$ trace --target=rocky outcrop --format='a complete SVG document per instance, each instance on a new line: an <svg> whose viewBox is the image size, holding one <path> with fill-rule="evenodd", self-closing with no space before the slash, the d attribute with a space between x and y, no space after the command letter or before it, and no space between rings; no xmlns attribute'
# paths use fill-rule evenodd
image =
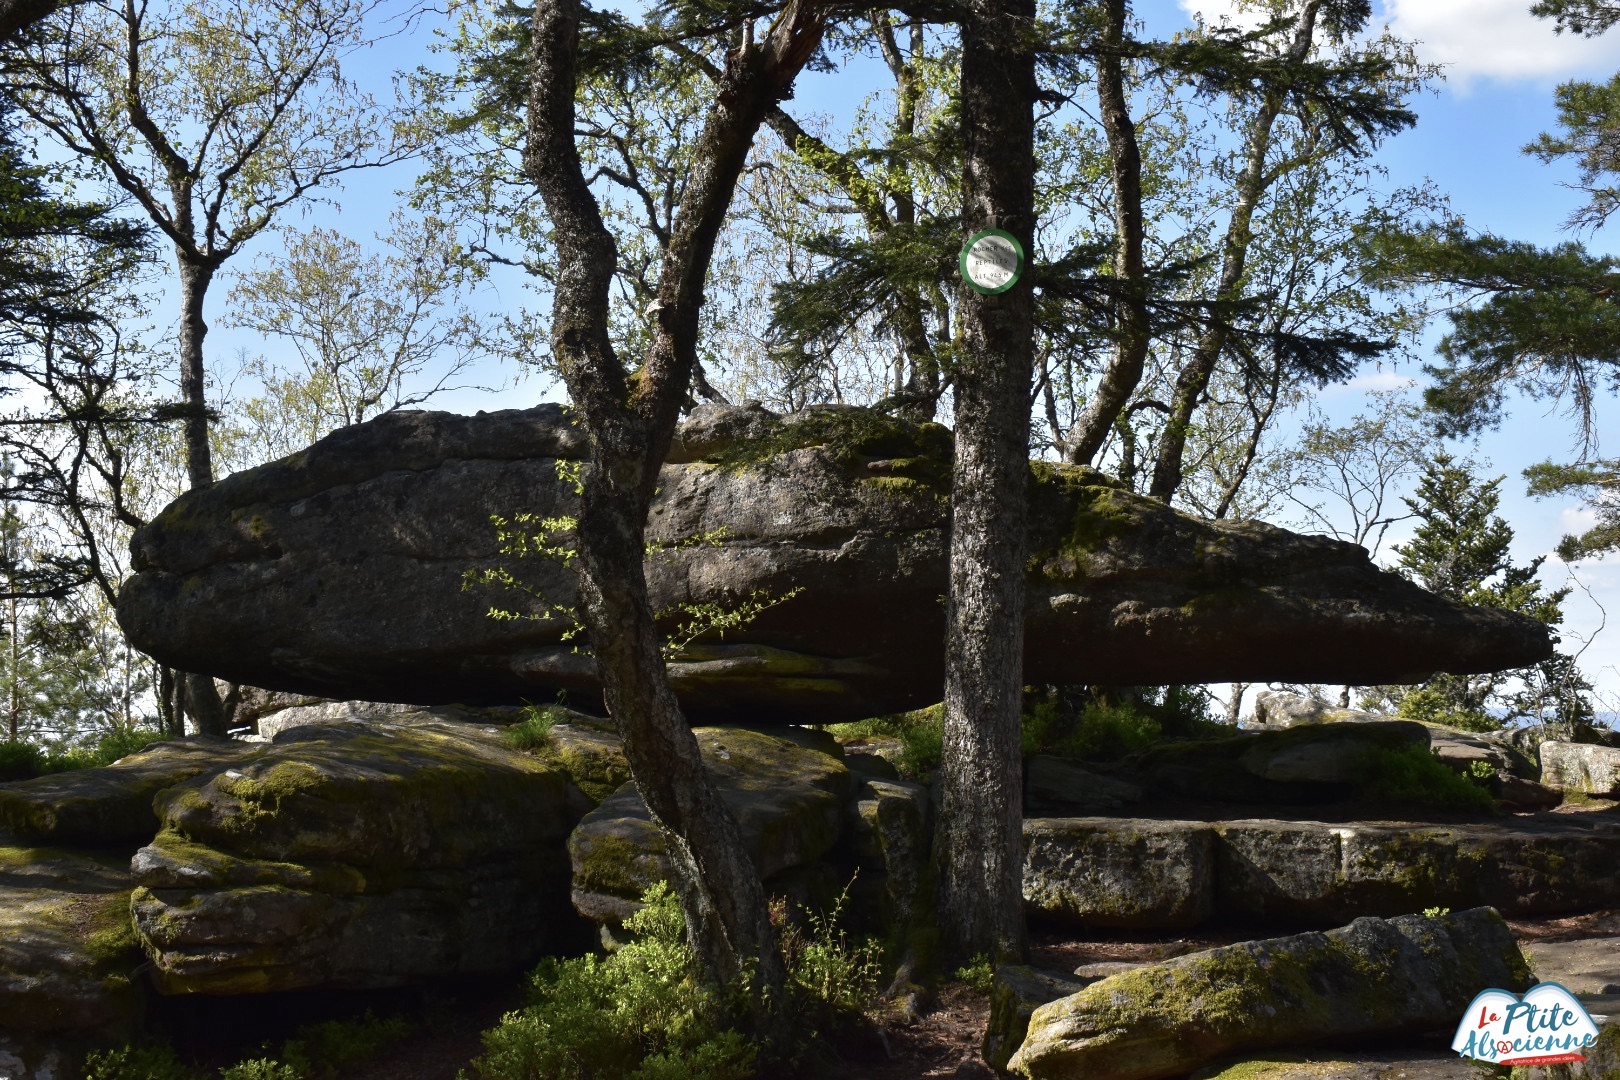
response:
<svg viewBox="0 0 1620 1080"><path fill-rule="evenodd" d="M1137 754L1126 762L1147 787L1161 794L1220 802L1289 805L1331 802L1361 795L1378 784L1386 754L1425 753L1430 741L1427 729L1417 722L1379 718L1377 722L1311 725L1246 733L1225 738L1161 743Z"/></svg>
<svg viewBox="0 0 1620 1080"><path fill-rule="evenodd" d="M131 926L129 902L131 885L127 854L75 852L58 849L0 845L0 1030L13 1038L61 1033L102 1038L128 1038L140 1014L141 994L132 976L143 959ZM7 1050L0 1036L0 1075L6 1075L6 1056L23 1057L22 1049Z"/></svg>
<svg viewBox="0 0 1620 1080"><path fill-rule="evenodd" d="M1566 793L1620 800L1620 749L1600 745L1582 744L1547 740L1539 746L1543 785Z"/></svg>
<svg viewBox="0 0 1620 1080"><path fill-rule="evenodd" d="M259 686L322 696L417 702L510 702L563 689L586 701L595 690L592 668L554 614L526 595L463 590L464 575L505 565L563 608L574 603L574 579L555 562L502 555L490 515L567 516L576 497L557 465L581 459L582 439L558 405L489 414L395 413L337 432L303 452L182 496L134 539L136 572L119 599L119 621L134 643L170 664ZM701 409L681 431L651 512L648 574L656 608L681 619L681 604L739 606L751 598L788 599L724 636L699 637L669 665L687 713L703 721L825 722L926 705L940 699L950 433L935 425L912 426L866 411L822 406L785 419L756 410ZM1267 678L1371 683L1415 679L1435 670L1474 671L1526 665L1551 653L1544 626L1502 610L1460 608L1372 565L1363 548L1253 523L1196 521L1084 469L1032 464L1026 661L1027 682L1145 684ZM485 615L499 604L539 618L495 621Z"/></svg>
<svg viewBox="0 0 1620 1080"><path fill-rule="evenodd" d="M1129 781L1106 775L1076 763L1046 755L1032 755L1025 760L1024 805L1026 814L1058 816L1095 813L1141 802L1145 796L1142 788Z"/></svg>
<svg viewBox="0 0 1620 1080"><path fill-rule="evenodd" d="M1509 820L1487 824L1331 823L1263 819L1213 822L1091 817L1025 820L1025 900L1032 914L1051 920L1095 927L1184 928L1214 918L1329 927L1359 915L1397 915L1436 907L1463 908L1486 904L1516 916L1563 914L1620 904L1620 823L1598 820Z"/></svg>
<svg viewBox="0 0 1620 1080"><path fill-rule="evenodd" d="M1130 928L1186 928L1206 921L1213 914L1214 830L1200 823L1098 818L1035 818L1024 821L1025 859L1023 873L1024 896L1029 909L1048 918L1091 926Z"/></svg>
<svg viewBox="0 0 1620 1080"><path fill-rule="evenodd" d="M48 844L104 846L147 839L157 830L157 820L152 804L157 793L202 773L213 773L253 753L251 748L234 740L201 736L190 739L154 744L107 767L48 775L0 785L0 832L7 832L24 841Z"/></svg>
<svg viewBox="0 0 1620 1080"><path fill-rule="evenodd" d="M163 993L257 993L314 986L369 987L398 985L434 977L509 971L559 943L566 912L566 835L589 805L555 758L510 751L492 731L429 716L395 717L391 719L305 726L284 730L247 760L164 792L156 802L163 829L132 859L134 925L151 960L153 980Z"/></svg>
<svg viewBox="0 0 1620 1080"><path fill-rule="evenodd" d="M712 781L741 826L744 843L762 880L810 865L832 849L841 835L846 803L853 787L851 775L836 755L837 746L828 739L826 748L808 747L776 736L739 728L701 728L694 730ZM600 923L616 924L640 908L639 898L650 885L672 879L673 871L661 836L633 783L626 784L584 817L567 842L573 869L573 903L581 914Z"/></svg>
<svg viewBox="0 0 1620 1080"><path fill-rule="evenodd" d="M1511 931L1493 910L1477 909L1435 918L1407 916L1391 920L1361 918L1338 930L1238 944L1190 955L1115 976L1033 1010L1025 1041L1009 1063L1010 1071L1033 1080L1065 1080L1104 1076L1114 1080L1145 1080L1182 1075L1228 1055L1270 1047L1408 1033L1452 1027L1482 986L1520 991L1532 980Z"/></svg>

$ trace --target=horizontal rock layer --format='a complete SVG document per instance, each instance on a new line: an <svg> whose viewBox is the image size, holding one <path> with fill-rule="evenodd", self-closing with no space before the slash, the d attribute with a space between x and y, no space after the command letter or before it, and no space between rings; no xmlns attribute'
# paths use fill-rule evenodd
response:
<svg viewBox="0 0 1620 1080"><path fill-rule="evenodd" d="M510 702L562 690L589 701L595 674L557 611L575 604L574 576L553 560L502 555L490 515L560 518L575 512L575 492L558 464L580 461L583 443L558 405L488 414L396 413L337 432L303 452L184 495L134 538L134 574L119 600L119 621L134 644L172 665L262 687L335 697L412 702ZM648 576L654 604L672 631L691 604L734 610L750 602L782 601L741 626L696 638L669 665L687 713L702 721L831 722L933 703L941 696L950 433L936 425L912 426L862 410L822 407L783 420L757 409L702 409L682 429L650 514ZM1127 491L1091 470L1031 465L1026 682L1148 684L1236 679L1372 683L1418 679L1435 670L1477 671L1524 665L1551 654L1543 626L1505 611L1459 607L1374 566L1361 547L1254 523L1199 521ZM505 566L545 597L463 586L464 575ZM498 621L485 615L495 605L532 617Z"/></svg>
<svg viewBox="0 0 1620 1080"><path fill-rule="evenodd" d="M1439 825L1402 823L1354 824L1266 820L1199 822L1089 817L1026 819L1024 891L1031 914L1087 926L1135 928L1186 928L1215 917L1329 927L1360 915L1397 915L1438 907L1462 908L1488 904L1509 915L1552 915L1620 904L1620 823L1601 820Z"/></svg>

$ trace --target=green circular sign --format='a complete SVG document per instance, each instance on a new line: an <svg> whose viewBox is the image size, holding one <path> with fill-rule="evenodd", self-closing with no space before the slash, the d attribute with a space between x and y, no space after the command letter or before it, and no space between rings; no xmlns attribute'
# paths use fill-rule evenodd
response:
<svg viewBox="0 0 1620 1080"><path fill-rule="evenodd" d="M960 272L969 287L982 294L990 295L1002 293L1012 288L1020 280L1024 267L1025 256L1022 246L1012 234L1000 229L987 229L974 234L963 247L959 259Z"/></svg>

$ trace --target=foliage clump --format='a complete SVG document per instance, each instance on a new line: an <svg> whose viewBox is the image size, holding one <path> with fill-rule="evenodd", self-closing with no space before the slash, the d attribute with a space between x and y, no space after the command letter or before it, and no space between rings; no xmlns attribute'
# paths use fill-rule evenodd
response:
<svg viewBox="0 0 1620 1080"><path fill-rule="evenodd" d="M870 718L850 723L829 725L825 728L841 743L872 738L892 738L901 740L900 756L894 763L901 774L909 779L926 780L939 768L943 755L943 705L936 704L922 709Z"/></svg>
<svg viewBox="0 0 1620 1080"><path fill-rule="evenodd" d="M1023 749L1026 754L1043 753L1074 760L1116 760L1168 738L1230 735L1230 731L1208 719L1209 693L1202 687L1167 686L1155 688L1138 688L1131 696L1113 700L1089 691L1076 696L1059 690L1049 691L1029 705L1023 717Z"/></svg>
<svg viewBox="0 0 1620 1080"><path fill-rule="evenodd" d="M513 749L528 751L543 749L549 745L553 727L560 722L566 722L567 712L561 705L538 706L531 703L525 707L523 718L503 732L503 740Z"/></svg>
<svg viewBox="0 0 1620 1080"><path fill-rule="evenodd" d="M690 948L679 903L666 883L658 883L641 896L645 906L624 922L633 939L608 955L544 959L531 975L530 1003L484 1033L484 1053L471 1064L480 1080L744 1080L755 1075L759 1053L745 1034L727 1022L741 1011L742 987L719 992L703 983ZM797 1013L822 1033L869 1005L876 993L881 966L875 945L851 943L837 927L843 897L830 913L808 916L803 926L789 925L785 902L773 902L773 921L778 923Z"/></svg>
<svg viewBox="0 0 1620 1080"><path fill-rule="evenodd" d="M358 1065L373 1058L409 1033L409 1023L400 1017L378 1019L369 1012L359 1019L326 1021L302 1027L273 1054L269 1044L261 1048L260 1056L239 1061L218 1070L219 1080L334 1080L351 1074ZM200 1080L205 1074L182 1061L172 1048L159 1044L90 1052L84 1063L84 1080Z"/></svg>
<svg viewBox="0 0 1620 1080"><path fill-rule="evenodd" d="M1402 748L1378 747L1367 750L1362 763L1365 777L1362 795L1375 804L1425 810L1470 813L1495 813L1496 806L1488 788L1489 777L1474 773L1465 775L1448 768L1425 747L1414 745Z"/></svg>
<svg viewBox="0 0 1620 1080"><path fill-rule="evenodd" d="M59 750L49 750L30 743L18 742L0 743L0 782L28 779L45 774L105 766L170 737L160 730L149 728L132 728L105 733L89 745Z"/></svg>

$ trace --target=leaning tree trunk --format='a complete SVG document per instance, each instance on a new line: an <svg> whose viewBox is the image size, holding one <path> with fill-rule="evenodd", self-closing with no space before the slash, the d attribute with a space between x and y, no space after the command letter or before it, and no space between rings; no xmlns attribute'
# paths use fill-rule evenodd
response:
<svg viewBox="0 0 1620 1080"><path fill-rule="evenodd" d="M574 138L581 0L539 0L534 7L525 170L536 185L550 215L557 261L551 344L590 444L590 465L583 475L578 533L583 617L610 712L619 728L633 777L672 857L692 945L711 982L730 984L745 976L752 978L754 1019L766 1037L783 1036L790 1021L780 1010L786 976L759 877L743 845L740 828L703 768L698 745L669 688L643 570L646 516L696 360L698 317L709 262L752 141L768 110L789 93L792 79L820 46L826 10L791 0L761 41L748 38L729 58L693 153L694 163L663 258L652 347L633 378L609 339L607 313L617 248L586 180Z"/></svg>
<svg viewBox="0 0 1620 1080"><path fill-rule="evenodd" d="M1215 299L1229 302L1241 298L1248 250L1252 240L1252 218L1265 191L1277 176L1268 174L1266 167L1274 125L1280 115L1285 96L1274 89L1266 95L1251 122L1246 140L1244 164L1235 184L1235 201L1223 243L1222 265ZM1191 358L1178 376L1169 416L1160 440L1148 494L1169 503L1183 481L1183 459L1194 413L1202 402L1216 366L1230 336L1230 326L1218 320L1202 333ZM1285 59L1296 64L1309 57L1320 0L1307 0Z"/></svg>
<svg viewBox="0 0 1620 1080"><path fill-rule="evenodd" d="M1151 340L1146 291L1140 152L1125 93L1121 50L1127 11L1125 0L1105 0L1104 53L1096 62L1098 104L1109 145L1113 189L1116 243L1112 269L1120 294L1115 304L1118 337L1112 361L1103 374L1087 408L1065 442L1064 459L1072 464L1091 464L1141 380Z"/></svg>
<svg viewBox="0 0 1620 1080"><path fill-rule="evenodd" d="M940 940L949 960L982 953L1000 960L1021 957L1024 947L1022 876L1020 714L1031 376L1033 368L1032 291L1027 277L998 296L967 293L963 305L966 345L955 379L956 451L953 478L945 713L940 815L935 844ZM963 15L961 83L964 139L964 228L1000 227L1017 237L1027 253L1034 251L1034 0L975 0Z"/></svg>

